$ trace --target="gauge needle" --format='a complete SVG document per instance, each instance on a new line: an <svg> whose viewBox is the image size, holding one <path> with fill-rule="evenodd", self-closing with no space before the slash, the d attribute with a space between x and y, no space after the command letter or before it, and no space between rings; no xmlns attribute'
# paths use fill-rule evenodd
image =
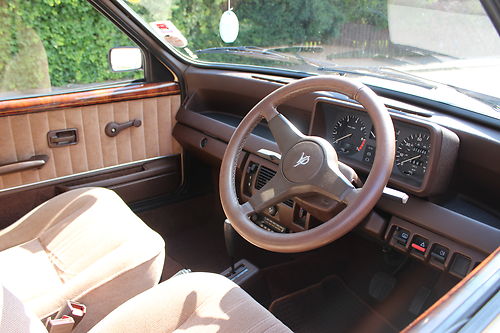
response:
<svg viewBox="0 0 500 333"><path fill-rule="evenodd" d="M405 163L418 158L422 156L423 155L419 155L415 156L411 158L405 160L401 162L400 161L400 165L404 164Z"/></svg>
<svg viewBox="0 0 500 333"><path fill-rule="evenodd" d="M348 134L334 141L333 143L335 143L339 142L339 141L351 136L352 136L352 133Z"/></svg>

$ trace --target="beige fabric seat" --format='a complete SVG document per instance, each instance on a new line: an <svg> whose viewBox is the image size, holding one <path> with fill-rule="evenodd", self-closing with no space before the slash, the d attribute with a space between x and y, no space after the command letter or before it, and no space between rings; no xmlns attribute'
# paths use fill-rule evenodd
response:
<svg viewBox="0 0 500 333"><path fill-rule="evenodd" d="M91 333L112 332L146 333L173 332L204 332L291 332L288 328L237 285L221 275L209 273L189 273L172 278L137 296L126 302L105 318L91 330Z"/></svg>
<svg viewBox="0 0 500 333"><path fill-rule="evenodd" d="M140 220L114 192L100 188L84 188L64 193L39 206L15 223L0 232L0 280L11 291L40 319L53 315L65 301L70 299L80 301L88 306L88 314L75 331L86 331L120 304L158 283L163 266L165 245L163 239Z"/></svg>
<svg viewBox="0 0 500 333"><path fill-rule="evenodd" d="M90 332L94 333L127 332L131 333L202 332L291 332L288 328L254 300L244 291L228 279L219 275L208 273L191 273L172 278L150 289L126 302L116 309L93 328ZM9 290L0 288L0 331L13 333L20 332L47 332L41 323L24 309L22 304Z"/></svg>

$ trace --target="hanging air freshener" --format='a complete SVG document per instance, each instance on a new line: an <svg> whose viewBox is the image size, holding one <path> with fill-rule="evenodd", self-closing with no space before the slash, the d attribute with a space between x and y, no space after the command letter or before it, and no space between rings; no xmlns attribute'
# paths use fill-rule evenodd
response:
<svg viewBox="0 0 500 333"><path fill-rule="evenodd" d="M238 35L239 31L239 23L238 19L236 15L232 10L230 4L230 0L228 0L228 10L223 13L220 20L219 29L221 39L226 43L233 43L236 39Z"/></svg>

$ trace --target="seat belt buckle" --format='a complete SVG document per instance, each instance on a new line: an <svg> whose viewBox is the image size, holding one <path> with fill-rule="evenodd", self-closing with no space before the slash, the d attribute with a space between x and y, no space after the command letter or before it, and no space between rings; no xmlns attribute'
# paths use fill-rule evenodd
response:
<svg viewBox="0 0 500 333"><path fill-rule="evenodd" d="M60 318L56 319L48 318L45 325L49 333L71 333L75 325L75 322L73 318L69 316L63 316Z"/></svg>
<svg viewBox="0 0 500 333"><path fill-rule="evenodd" d="M67 300L64 305L60 310L55 317L57 319L63 318L64 316L71 317L74 321L74 326L76 327L81 321L85 315L86 313L86 306L83 304L73 301Z"/></svg>

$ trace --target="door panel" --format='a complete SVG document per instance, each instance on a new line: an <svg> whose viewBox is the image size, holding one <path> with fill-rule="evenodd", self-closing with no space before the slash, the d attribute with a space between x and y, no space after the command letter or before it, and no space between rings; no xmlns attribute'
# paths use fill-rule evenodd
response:
<svg viewBox="0 0 500 333"><path fill-rule="evenodd" d="M103 89L86 92L0 102L0 132L3 136L0 141L0 165L26 160L35 155L46 155L50 158L42 168L0 175L0 190L76 174L156 157L180 153L180 147L171 134L175 121L175 116L180 105L179 87L174 82L160 84L142 84L119 88ZM50 148L47 141L47 132L54 130L70 129L75 127L78 132L78 142L73 145ZM104 131L107 123L114 122L122 123L134 119L142 120L142 126L125 129L113 137L107 136Z"/></svg>
<svg viewBox="0 0 500 333"><path fill-rule="evenodd" d="M108 171L98 173L94 175L65 182L57 186L59 191L67 191L89 186L96 187L105 187L113 190L118 193L123 200L127 202L134 202L143 199L146 192L149 196L155 196L175 191L181 183L180 155L173 155L167 157L157 158L148 160L141 163L135 163L127 167L114 168Z"/></svg>

